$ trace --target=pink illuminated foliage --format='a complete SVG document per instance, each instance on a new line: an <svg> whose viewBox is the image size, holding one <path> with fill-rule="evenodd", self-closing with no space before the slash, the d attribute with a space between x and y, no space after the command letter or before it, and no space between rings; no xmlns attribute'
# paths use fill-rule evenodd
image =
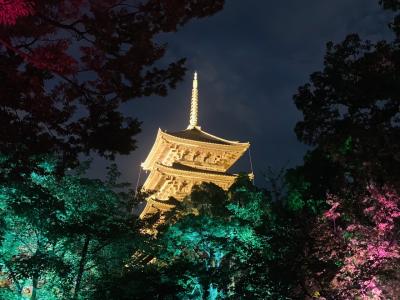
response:
<svg viewBox="0 0 400 300"><path fill-rule="evenodd" d="M393 299L400 291L396 283L399 278L398 269L400 262L400 249L398 231L400 216L400 195L392 188L388 187L378 188L374 185L368 185L366 194L358 203L363 206L361 217L351 213L344 199L329 195L327 202L331 207L323 216L313 233L316 241L316 247L315 256L320 263L334 265L338 268L333 271L326 268L319 273L316 281L320 282L319 288L314 285L313 289L321 289L324 284L326 296L336 295L337 299L372 299L376 300L385 299ZM331 299L320 296L320 299Z"/></svg>
<svg viewBox="0 0 400 300"><path fill-rule="evenodd" d="M338 212L337 211L340 205L339 200L338 198L331 195L328 195L327 203L332 206L331 207L329 210L324 213L324 217L329 220L333 221L334 227L334 231L336 231L336 219L340 217L341 214Z"/></svg>

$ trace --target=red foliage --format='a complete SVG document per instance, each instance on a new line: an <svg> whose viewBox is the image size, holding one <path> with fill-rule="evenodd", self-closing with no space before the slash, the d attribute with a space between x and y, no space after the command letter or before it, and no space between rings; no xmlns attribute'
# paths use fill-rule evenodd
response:
<svg viewBox="0 0 400 300"><path fill-rule="evenodd" d="M183 78L185 70L185 59L178 59L168 62L158 63L165 54L167 45L159 43L157 37L160 33L175 31L190 20L210 15L223 8L224 0L148 0L142 1L114 0L0 0L0 101L4 108L0 112L0 152L13 153L17 162L22 157L50 152L60 152L63 160L72 165L77 162L78 155L94 152L111 159L117 154L127 154L136 148L136 140L132 137L140 131L140 121L126 115L118 109L123 102L151 95L163 96Z"/></svg>
<svg viewBox="0 0 400 300"><path fill-rule="evenodd" d="M35 65L37 68L50 70L56 73L65 75L70 74L75 74L78 70L78 65L76 60L71 56L66 53L69 46L69 42L65 40L59 40L59 41L35 48L31 57L31 63Z"/></svg>
<svg viewBox="0 0 400 300"><path fill-rule="evenodd" d="M201 17L209 15L222 8L224 0L188 0L182 1L172 0L166 1L148 0L132 5L126 0L62 0L56 1L34 0L0 0L0 25L7 25L7 28L0 26L0 43L9 51L14 52L30 64L37 68L63 75L71 75L80 72L95 70L97 77L93 82L107 93L118 92L118 96L125 99L155 93L164 95L167 88L156 81L169 81L169 86L174 86L178 78L182 77L183 67L183 60L171 64L167 70L150 69L151 65L165 54L165 45L160 45L152 40L157 33L174 31L194 17ZM95 61L100 57L113 62L106 66ZM20 17L34 15L31 19L18 21ZM77 51L78 47L83 49L81 56ZM126 86L130 80L134 86ZM145 85L147 79L151 83ZM136 88L138 93L132 93Z"/></svg>
<svg viewBox="0 0 400 300"><path fill-rule="evenodd" d="M0 0L0 25L14 25L18 18L27 16L32 15L34 11L33 9L34 3L28 0Z"/></svg>

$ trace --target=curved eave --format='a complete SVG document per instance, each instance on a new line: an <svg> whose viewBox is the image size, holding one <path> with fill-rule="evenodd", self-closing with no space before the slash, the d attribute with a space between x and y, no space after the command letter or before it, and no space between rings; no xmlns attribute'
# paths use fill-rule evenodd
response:
<svg viewBox="0 0 400 300"><path fill-rule="evenodd" d="M144 170L148 170L151 169L153 162L156 161L158 152L160 151L162 140L161 136L162 138L163 131L159 128L157 133L155 141L146 159L141 165Z"/></svg>
<svg viewBox="0 0 400 300"><path fill-rule="evenodd" d="M204 178L210 178L220 180L231 180L236 178L238 176L234 175L221 173L212 172L208 172L205 170L184 170L167 166L166 166L160 164L156 164L155 168L160 172L167 175L172 175L185 177Z"/></svg>
<svg viewBox="0 0 400 300"><path fill-rule="evenodd" d="M215 139L222 141L227 144L223 144L201 141L194 140L175 136L164 131L162 131L159 127L156 139L145 161L141 165L144 170L148 170L152 169L157 162L160 161L160 157L165 150L164 147L167 147L163 143L164 141L171 144L184 145L194 147L203 147L213 149L217 149L225 151L236 151L240 153L237 158L237 159L232 162L233 165L237 161L250 146L250 142L241 142L225 140L221 138L212 135L201 130L201 132Z"/></svg>
<svg viewBox="0 0 400 300"><path fill-rule="evenodd" d="M162 131L162 133L168 140L177 142L178 143L182 144L195 145L199 145L210 146L214 148L223 149L230 149L235 148L235 151L238 147L240 149L244 149L244 151L250 146L250 142L246 142L232 141L221 138L208 133L202 130L199 130L201 133L211 138L222 142L226 144L224 144L211 142L201 141L193 139L189 139L176 136L172 134L170 134L164 131Z"/></svg>
<svg viewBox="0 0 400 300"><path fill-rule="evenodd" d="M225 174L220 174L213 172L208 172L204 170L188 171L166 166L160 164L156 164L154 168L148 177L142 187L146 190L155 190L160 181L162 177L158 174L167 175L180 177L187 178L191 178L195 179L200 182L222 182L231 183L236 179L237 175Z"/></svg>
<svg viewBox="0 0 400 300"><path fill-rule="evenodd" d="M163 201L158 201L154 199L150 198L148 198L146 204L146 205L141 213L140 212L139 218L142 219L148 214L152 215L152 212L156 212L159 210L165 211L170 210L175 207L174 205L166 203L161 202Z"/></svg>

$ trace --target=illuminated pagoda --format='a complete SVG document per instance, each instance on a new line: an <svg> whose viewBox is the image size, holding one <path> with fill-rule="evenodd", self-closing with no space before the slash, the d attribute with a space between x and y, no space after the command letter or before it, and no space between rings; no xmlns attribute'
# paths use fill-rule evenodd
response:
<svg viewBox="0 0 400 300"><path fill-rule="evenodd" d="M147 198L147 204L139 217L143 218L159 211L162 213L174 207L174 201L170 201L171 197L181 200L191 192L193 186L206 182L211 182L226 190L232 185L238 175L226 173L228 169L239 159L250 146L248 142L243 143L236 141L232 141L217 137L206 132L198 125L198 88L197 73L194 74L191 102L190 119L189 125L186 130L175 132L169 132L159 129L155 142L145 161L141 165L143 170L151 172L143 186L143 191L155 191L152 195Z"/></svg>

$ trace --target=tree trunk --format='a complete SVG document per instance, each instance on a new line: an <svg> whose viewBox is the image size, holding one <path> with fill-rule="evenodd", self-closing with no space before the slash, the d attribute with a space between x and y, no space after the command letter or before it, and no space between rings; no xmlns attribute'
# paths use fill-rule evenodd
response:
<svg viewBox="0 0 400 300"><path fill-rule="evenodd" d="M36 300L37 298L37 290L38 280L38 276L39 275L35 274L32 279L32 293L31 300Z"/></svg>
<svg viewBox="0 0 400 300"><path fill-rule="evenodd" d="M80 259L78 272L75 285L74 291L73 300L76 300L79 294L79 292L83 275L86 258L88 251L90 240L89 236L87 235L86 234L83 247L81 255L81 259Z"/></svg>

